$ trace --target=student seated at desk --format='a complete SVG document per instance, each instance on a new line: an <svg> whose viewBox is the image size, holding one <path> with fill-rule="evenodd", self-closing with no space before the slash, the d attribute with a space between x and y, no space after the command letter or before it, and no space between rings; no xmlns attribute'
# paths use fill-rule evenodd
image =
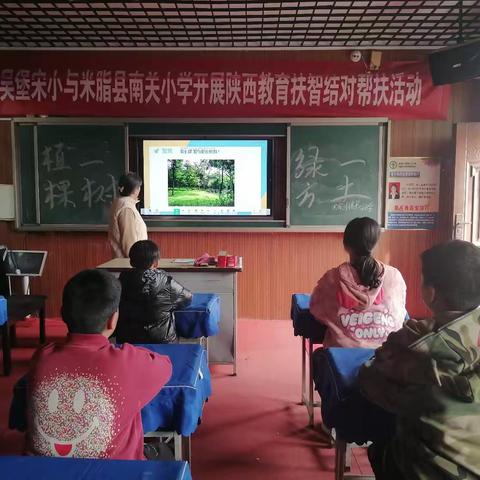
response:
<svg viewBox="0 0 480 480"><path fill-rule="evenodd" d="M359 375L360 388L368 399L396 415L397 425L393 439L385 445L374 444L368 453L377 480L467 480L480 478L480 249L467 242L452 241L432 248L422 253L422 298L433 314L432 318L419 321L409 319L401 330L391 334L382 347L376 351L375 357L361 368Z"/></svg>
<svg viewBox="0 0 480 480"><path fill-rule="evenodd" d="M163 270L157 268L160 255L158 247L153 241L145 240L134 243L129 253L132 269L119 275L122 288L119 322L115 333L117 342L144 343L171 343L177 340L174 316L173 311L187 306L192 302L192 293L177 282Z"/></svg>
<svg viewBox="0 0 480 480"><path fill-rule="evenodd" d="M119 348L109 343L108 338L114 330L117 322L121 288L120 283L111 274L98 270L87 270L76 275L66 284L63 294L62 317L68 327L69 334L65 343L47 345L35 352L28 376L28 397L27 454L48 456L102 458L143 460L143 434L141 410L160 390L170 378L172 370L169 358L141 348L126 344Z"/></svg>
<svg viewBox="0 0 480 480"><path fill-rule="evenodd" d="M316 319L328 327L323 344L327 347L363 347L370 348L380 346L386 339L389 333L400 329L405 319L406 285L400 272L393 267L382 263L372 256L372 252L378 242L380 235L380 227L376 221L367 217L353 219L345 228L343 240L344 247L350 257L350 261L328 271L319 281L312 294L310 302L310 311Z"/></svg>

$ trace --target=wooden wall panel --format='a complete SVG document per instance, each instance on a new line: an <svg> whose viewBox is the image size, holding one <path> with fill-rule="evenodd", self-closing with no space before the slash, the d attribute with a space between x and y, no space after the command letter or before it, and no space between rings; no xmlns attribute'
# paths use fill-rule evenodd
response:
<svg viewBox="0 0 480 480"><path fill-rule="evenodd" d="M269 319L289 318L290 295L295 292L309 292L326 269L333 267L345 259L340 233L256 233L154 232L151 236L161 247L163 257L192 257L207 251L212 254L224 249L245 257L245 271L239 276L239 312L242 317ZM420 273L418 257L423 250L450 236L452 186L450 173L454 164L453 123L461 121L479 121L480 109L473 107L479 104L480 95L477 81L454 85L450 118L446 121L392 121L391 154L397 156L437 156L442 159L442 227L434 232L384 232L378 251L378 258L399 268L403 274L408 286L408 309L412 315L419 316L427 314L420 298ZM105 233L16 233L11 223L0 222L0 243L7 243L10 247L49 250L49 256L43 278L34 281L32 288L49 296L49 315L58 315L63 285L68 278L79 270L92 267L109 259L110 254ZM10 132L7 122L0 122L0 183L12 183ZM345 52L311 52L306 55L314 58L346 60ZM397 54L387 52L385 59L419 59L419 55L403 52ZM291 55L305 58L305 53Z"/></svg>
<svg viewBox="0 0 480 480"><path fill-rule="evenodd" d="M5 120L0 120L0 184L12 183L13 179L12 166L12 160L11 135L10 122Z"/></svg>
<svg viewBox="0 0 480 480"><path fill-rule="evenodd" d="M215 253L227 247L231 253L240 253L244 256L245 268L239 279L239 303L241 316L251 318L279 319L288 318L291 294L297 292L310 292L318 280L326 270L339 264L347 258L342 247L342 235L337 233L285 233L265 234L252 233L210 234L198 233L184 234L180 237L175 233L152 234L153 239L162 245L162 254L168 257L187 257L194 253L205 251ZM410 290L418 292L420 279L418 259L419 254L435 242L437 233L427 232L387 232L383 235L377 257L397 267L403 272ZM426 313L417 294L409 297L409 311L421 314Z"/></svg>
<svg viewBox="0 0 480 480"><path fill-rule="evenodd" d="M245 268L239 276L239 313L243 318L282 319L289 317L290 299L292 292L310 292L323 273L346 259L342 246L342 235L338 233L222 233L188 232L180 233L170 232L162 233L154 232L149 236L160 245L163 256L184 258L196 256L206 251L213 254L226 248L229 252L243 255ZM17 244L15 235L10 238L9 247L46 250L49 254L43 277L33 281L32 288L37 292L45 293L49 298L49 314L58 315L63 284L77 271L95 266L109 259L110 254L105 235L101 233L53 233L27 234L24 242ZM384 232L378 251L378 258L399 268L402 272L409 287L408 310L417 315L424 315L425 311L418 296L420 276L418 258L419 254L435 242L437 234L433 232Z"/></svg>

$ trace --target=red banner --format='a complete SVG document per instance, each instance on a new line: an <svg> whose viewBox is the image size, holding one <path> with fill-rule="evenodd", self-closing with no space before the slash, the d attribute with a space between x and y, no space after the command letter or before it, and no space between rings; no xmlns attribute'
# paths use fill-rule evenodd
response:
<svg viewBox="0 0 480 480"><path fill-rule="evenodd" d="M4 52L0 54L0 116L49 115L125 117L387 117L394 119L422 118L443 119L447 117L451 88L433 86L427 62L392 62L383 64L380 71L369 72L363 63L314 61L310 57L301 60L288 53L270 55L249 53L171 53L126 51L122 52Z"/></svg>

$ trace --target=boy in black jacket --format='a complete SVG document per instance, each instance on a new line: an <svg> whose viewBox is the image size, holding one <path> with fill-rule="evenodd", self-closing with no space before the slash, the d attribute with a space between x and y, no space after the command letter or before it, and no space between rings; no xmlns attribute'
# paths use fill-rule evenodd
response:
<svg viewBox="0 0 480 480"><path fill-rule="evenodd" d="M118 326L115 333L117 342L144 343L171 343L177 340L173 311L187 306L192 302L192 293L177 282L164 271L157 268L160 255L158 247L153 241L143 240L135 243L131 248L129 254L132 269L126 272L121 273L120 280L122 287Z"/></svg>

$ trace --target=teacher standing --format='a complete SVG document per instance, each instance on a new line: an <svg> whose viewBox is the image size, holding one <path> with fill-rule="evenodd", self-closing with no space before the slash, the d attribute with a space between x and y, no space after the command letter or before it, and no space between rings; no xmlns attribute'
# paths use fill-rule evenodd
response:
<svg viewBox="0 0 480 480"><path fill-rule="evenodd" d="M133 173L127 173L120 177L118 184L118 191L120 196L114 200L111 208L109 232L109 241L115 258L128 258L130 249L135 242L148 239L146 224L135 206L139 201L139 196L142 184L141 178L137 175Z"/></svg>

